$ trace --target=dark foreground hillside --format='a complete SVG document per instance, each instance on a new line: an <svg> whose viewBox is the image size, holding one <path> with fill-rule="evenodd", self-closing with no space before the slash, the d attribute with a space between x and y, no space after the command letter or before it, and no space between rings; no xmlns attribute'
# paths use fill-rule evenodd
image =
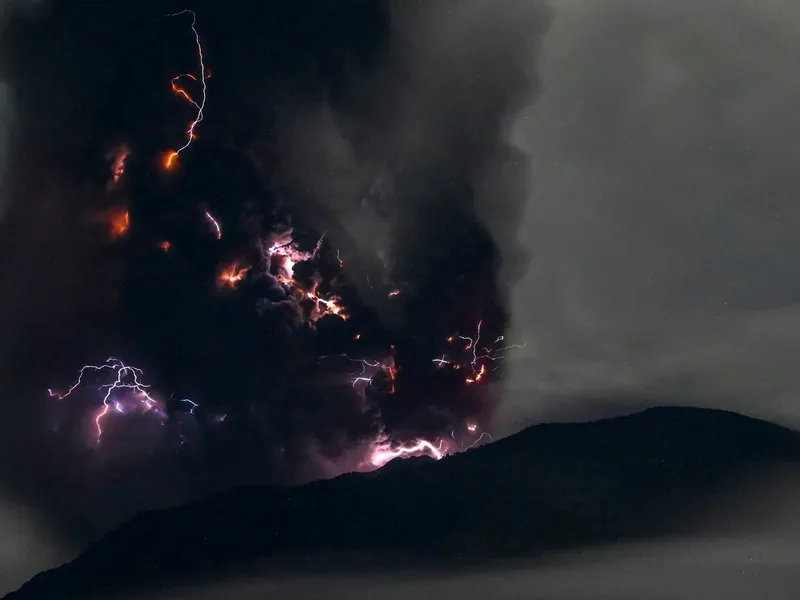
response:
<svg viewBox="0 0 800 600"><path fill-rule="evenodd" d="M691 408L660 408L630 416L584 424L541 425L490 445L436 462L429 459L395 460L377 473L349 475L296 488L245 488L179 508L143 513L98 542L74 562L39 575L7 599L88 597L101 591L143 588L235 567L258 558L314 555L413 556L461 565L492 558L518 557L581 546L683 531L709 496L748 470L766 468L771 464L800 462L800 433L731 413Z"/></svg>

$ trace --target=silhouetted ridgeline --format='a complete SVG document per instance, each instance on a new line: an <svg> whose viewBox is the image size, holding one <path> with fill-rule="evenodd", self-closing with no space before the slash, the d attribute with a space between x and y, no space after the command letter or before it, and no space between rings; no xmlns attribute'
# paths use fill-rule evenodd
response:
<svg viewBox="0 0 800 600"><path fill-rule="evenodd" d="M662 533L679 532L683 521L711 491L752 464L800 461L800 433L728 412L686 408L659 408L629 416L590 423L536 426L496 443L436 462L429 459L397 460L372 474L353 474L296 488L245 488L178 508L143 513L105 537L73 562L41 574L7 598L38 599L76 597L85 592L148 585L234 566L257 558L318 554L399 553L462 563L476 559L520 555Z"/></svg>

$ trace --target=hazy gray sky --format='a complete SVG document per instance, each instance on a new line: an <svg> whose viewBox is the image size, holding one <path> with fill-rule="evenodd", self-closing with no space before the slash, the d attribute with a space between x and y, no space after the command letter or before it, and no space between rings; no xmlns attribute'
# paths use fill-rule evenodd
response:
<svg viewBox="0 0 800 600"><path fill-rule="evenodd" d="M706 404L742 411L788 423L800 424L800 372L793 363L800 354L800 279L796 274L800 250L800 151L796 143L800 129L800 83L795 66L800 52L800 5L790 1L711 0L707 2L642 0L553 0L554 20L545 38L539 69L542 77L542 96L514 121L512 140L534 158L533 190L521 234L536 255L529 273L514 291L514 334L530 342L513 366L509 397L500 420L506 428L530 419L575 418L609 409L584 398L626 396L634 406L664 402L664 396L677 403Z"/></svg>
<svg viewBox="0 0 800 600"><path fill-rule="evenodd" d="M39 570L52 567L69 556L63 549L58 541L48 536L46 526L33 511L5 497L4 490L0 487L0 530L2 537L0 544L0 594L4 594L20 585ZM10 101L8 88L6 82L0 80L0 185L4 179L6 167L5 163L7 147L8 129L12 126L15 113ZM0 0L0 30L3 26L10 9L32 9L42 4L41 0ZM0 219L7 206L7 196L3 192L0 196ZM2 443L0 450L5 455L6 449ZM0 479L0 486L5 483Z"/></svg>
<svg viewBox="0 0 800 600"><path fill-rule="evenodd" d="M178 597L188 600L210 600L222 597L235 597L244 600L267 600L290 597L301 599L310 598L392 600L398 597L437 600L441 598L515 600L571 600L578 598L589 600L638 600L642 598L657 600L747 600L758 597L780 600L795 598L800 577L797 573L797 549L792 540L771 537L726 539L687 539L601 549L563 557L545 564L530 562L479 570L471 574L409 575L404 573L382 576L306 576L274 580L257 577L226 583L215 583L139 595L111 597L107 600L166 600Z"/></svg>

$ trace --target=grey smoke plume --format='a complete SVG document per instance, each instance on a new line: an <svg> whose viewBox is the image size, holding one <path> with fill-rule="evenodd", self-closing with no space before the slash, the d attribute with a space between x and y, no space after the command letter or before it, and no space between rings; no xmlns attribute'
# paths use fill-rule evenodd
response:
<svg viewBox="0 0 800 600"><path fill-rule="evenodd" d="M537 93L536 56L551 16L543 2L516 0L500 4L486 0L469 0L456 3L392 3L393 36L388 51L388 66L358 86L346 109L328 103L303 108L283 134L289 145L287 162L292 176L324 211L324 220L335 214L342 234L349 238L360 255L380 262L388 272L404 257L423 261L432 237L447 236L447 225L438 221L451 209L468 215L480 222L499 248L498 269L502 274L501 288L523 272L529 257L519 240L518 226L529 194L529 159L509 143L510 127L520 109L532 103Z"/></svg>

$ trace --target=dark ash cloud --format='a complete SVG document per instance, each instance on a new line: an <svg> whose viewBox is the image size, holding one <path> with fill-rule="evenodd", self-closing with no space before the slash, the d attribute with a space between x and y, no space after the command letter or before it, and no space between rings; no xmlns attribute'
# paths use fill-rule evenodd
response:
<svg viewBox="0 0 800 600"><path fill-rule="evenodd" d="M499 9L490 2L471 0L444 7L438 3L307 2L276 9L269 21L254 20L249 2L195 7L212 77L207 110L196 141L173 174L158 169L159 155L179 140L188 110L169 93L169 78L197 66L187 22L159 17L171 8L153 4L55 3L33 19L30 13L10 21L2 40L2 73L18 115L3 197L11 199L0 224L5 287L2 310L4 445L16 459L0 465L10 496L39 508L66 538L82 543L130 511L249 481L294 482L331 474L357 463L364 446L380 435L400 440L446 435L474 421L489 430L499 395L490 387L467 388L462 379L435 372L431 362L451 334L472 332L481 318L486 339L506 334L508 286L504 271L521 273L530 258L520 246L518 231L530 177L525 154L509 146L509 129L517 112L538 94L535 60L551 15L540 2L512 2ZM110 354L142 368L155 391L165 397L170 423L131 419L105 447L86 445L93 425L79 426L94 397L78 396L68 410L55 407L44 391L69 383L80 365L104 360ZM298 279L341 296L352 318L346 322L322 321L311 331L266 276L257 277L263 265L258 242L283 227L294 227L295 239L307 250L324 232L327 245L311 263L297 268ZM343 352L394 360L402 375L392 396L385 381L363 399L348 382L354 365L319 358ZM214 287L219 268L235 259L252 266L246 282L233 293ZM122 185L108 187L110 152L124 143L131 150ZM109 239L105 217L121 207L129 209L131 229L122 243ZM224 238L216 241L203 212L210 211L223 224ZM202 408L190 415L174 404L182 397L198 398ZM179 445L158 441L179 434L189 440ZM165 239L172 243L168 256L157 247ZM364 332L362 346L352 344L355 331ZM338 259L347 266L338 277Z"/></svg>

